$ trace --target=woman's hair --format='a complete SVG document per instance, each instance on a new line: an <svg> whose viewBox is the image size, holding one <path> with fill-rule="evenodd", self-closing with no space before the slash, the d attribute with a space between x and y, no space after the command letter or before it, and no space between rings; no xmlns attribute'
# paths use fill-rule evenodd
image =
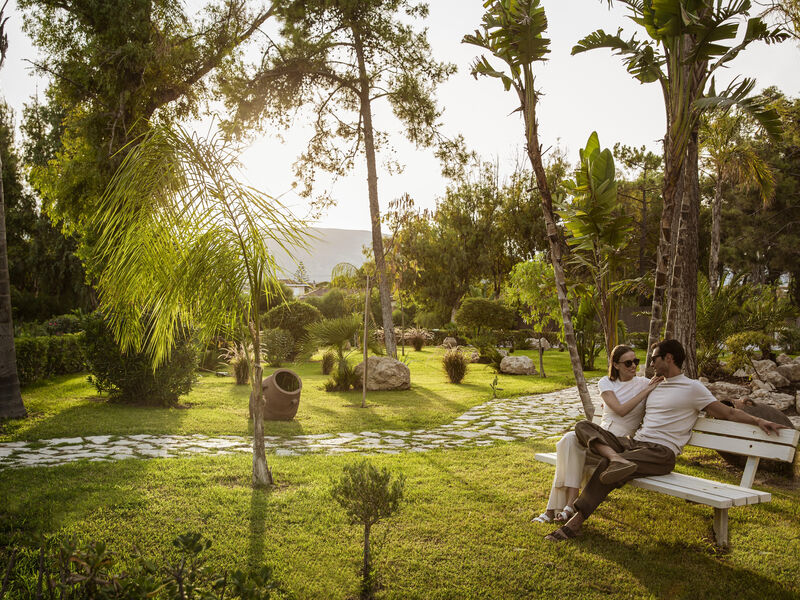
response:
<svg viewBox="0 0 800 600"><path fill-rule="evenodd" d="M609 363L609 367L608 376L611 381L616 381L619 377L619 371L613 364L619 362L620 358L627 353L634 351L631 347L624 345L616 345L611 352L611 359Z"/></svg>

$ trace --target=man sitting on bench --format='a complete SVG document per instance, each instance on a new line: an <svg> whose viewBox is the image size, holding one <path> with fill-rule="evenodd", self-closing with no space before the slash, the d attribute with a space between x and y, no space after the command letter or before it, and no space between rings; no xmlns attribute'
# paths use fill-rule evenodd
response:
<svg viewBox="0 0 800 600"><path fill-rule="evenodd" d="M667 378L648 396L641 428L631 437L619 438L590 421L577 422L575 432L580 443L589 451L601 458L601 462L575 502L576 514L562 527L547 535L546 539L557 542L573 538L578 534L583 523L611 491L638 477L667 474L673 470L676 457L688 441L700 411L705 411L710 417L755 425L769 435L787 427L752 415L718 402L704 385L683 375L681 371L686 352L678 340L666 340L653 345L651 355L656 374Z"/></svg>

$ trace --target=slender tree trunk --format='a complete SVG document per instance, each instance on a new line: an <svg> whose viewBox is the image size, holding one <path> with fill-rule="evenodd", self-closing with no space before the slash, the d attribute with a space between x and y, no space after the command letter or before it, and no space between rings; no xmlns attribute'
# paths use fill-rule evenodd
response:
<svg viewBox="0 0 800 600"><path fill-rule="evenodd" d="M7 255L7 244L4 208L4 193L2 180L3 164L0 156L0 418L21 418L28 416L21 397L20 384L17 370L13 331L13 323L10 293L10 285Z"/></svg>
<svg viewBox="0 0 800 600"><path fill-rule="evenodd" d="M689 207L683 203L689 200L684 192L686 179L685 168L685 156L684 159L684 166L681 171L680 180L675 196L675 210L673 214L671 233L671 254L668 268L669 278L669 284L667 288L665 313L666 317L664 325L664 339L675 339L675 319L680 310L680 302L682 281L681 272L683 265L682 254L684 250L681 246L682 235L681 228L685 223L682 219L685 210Z"/></svg>
<svg viewBox="0 0 800 600"><path fill-rule="evenodd" d="M680 250L676 258L676 263L680 263L679 277L680 275L679 295L675 297L677 308L674 314L673 324L674 336L685 347L686 355L682 371L690 378L697 378L696 343L697 283L698 269L699 207L700 201L698 163L698 132L695 126L690 137L684 167L684 184L679 246Z"/></svg>
<svg viewBox="0 0 800 600"><path fill-rule="evenodd" d="M397 358L397 352L392 317L391 294L390 288L386 273L386 268L380 220L380 212L377 182L377 172L370 98L370 85L366 70L363 48L359 32L354 28L353 32L359 69L360 110L363 123L365 152L367 165L367 173L369 204L371 221L373 250L378 278L386 352L389 357Z"/></svg>
<svg viewBox="0 0 800 600"><path fill-rule="evenodd" d="M709 284L712 295L716 292L720 281L719 272L719 254L721 235L721 224L722 180L721 171L718 167L716 175L715 193L712 205L712 215L711 238L709 265Z"/></svg>
<svg viewBox="0 0 800 600"><path fill-rule="evenodd" d="M540 368L540 378L546 378L546 376L543 365L543 351L544 353L541 340L544 338L540 338L538 346L538 352Z"/></svg>
<svg viewBox="0 0 800 600"><path fill-rule="evenodd" d="M534 78L529 64L524 69L524 89L518 90L522 107L526 130L526 141L527 151L542 198L542 207L555 277L556 290L561 310L564 330L564 335L570 356L573 373L586 418L590 421L594 414L594 408L587 387L579 354L577 348L577 342L572 321L562 257L562 243L556 226L552 204L552 198L542 161L541 147L538 138L538 123L536 113L537 96L534 87Z"/></svg>
<svg viewBox="0 0 800 600"><path fill-rule="evenodd" d="M365 304L364 313L363 347L363 362L364 366L362 380L362 408L366 407L367 382L368 376L368 322L369 308L370 294L369 275L367 275L366 284Z"/></svg>
<svg viewBox="0 0 800 600"><path fill-rule="evenodd" d="M254 488L261 488L270 486L274 483L271 472L266 461L264 438L264 415L265 401L263 397L262 378L263 373L260 356L260 334L258 326L251 323L250 327L254 351L254 361L252 389L256 399L254 406L253 459L253 470L252 483Z"/></svg>

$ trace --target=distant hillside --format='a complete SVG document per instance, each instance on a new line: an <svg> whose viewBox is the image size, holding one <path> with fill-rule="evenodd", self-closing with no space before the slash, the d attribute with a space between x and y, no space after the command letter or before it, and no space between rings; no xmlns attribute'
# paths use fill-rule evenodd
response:
<svg viewBox="0 0 800 600"><path fill-rule="evenodd" d="M312 237L308 239L308 249L293 249L291 257L275 243L270 243L269 246L275 257L277 263L283 271L283 278L293 278L300 262L304 264L306 271L311 282L329 281L332 268L339 262L349 262L359 268L366 260L361 248L365 246L371 248L371 231L324 228L308 228Z"/></svg>

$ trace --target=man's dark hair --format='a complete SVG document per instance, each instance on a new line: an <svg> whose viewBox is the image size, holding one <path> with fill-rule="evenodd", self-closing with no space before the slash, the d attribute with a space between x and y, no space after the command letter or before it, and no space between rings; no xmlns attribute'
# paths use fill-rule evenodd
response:
<svg viewBox="0 0 800 600"><path fill-rule="evenodd" d="M673 358L673 361L678 368L682 368L682 365L685 359L686 354L682 344L677 340L673 339L669 339L653 344L652 349L658 349L658 353L662 358L667 354L671 354Z"/></svg>

